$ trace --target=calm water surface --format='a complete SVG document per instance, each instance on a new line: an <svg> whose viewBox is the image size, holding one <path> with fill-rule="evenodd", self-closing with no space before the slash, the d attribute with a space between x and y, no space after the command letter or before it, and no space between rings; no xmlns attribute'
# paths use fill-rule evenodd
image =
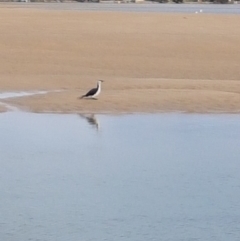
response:
<svg viewBox="0 0 240 241"><path fill-rule="evenodd" d="M5 241L27 240L56 241L116 241L120 240L143 241L151 240L192 241L198 240L207 241L240 241L240 115L203 115L169 114L110 116L101 115L93 116L41 114L33 114L17 112L0 113L0 143L1 147L0 158L0 240Z"/></svg>
<svg viewBox="0 0 240 241"><path fill-rule="evenodd" d="M240 14L240 4L197 4L193 3L187 4L176 4L168 3L164 4L152 3L137 4L131 3L126 4L106 3L75 3L39 3L33 2L31 3L10 3L4 4L3 2L0 6L6 7L17 8L28 8L48 10L74 11L81 12L89 12L87 11L96 12L126 12L149 13L181 13L192 14L201 10L201 14Z"/></svg>

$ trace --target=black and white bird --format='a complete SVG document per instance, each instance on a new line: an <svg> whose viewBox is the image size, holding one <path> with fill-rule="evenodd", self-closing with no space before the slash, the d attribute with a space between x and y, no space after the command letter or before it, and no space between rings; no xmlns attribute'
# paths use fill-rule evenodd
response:
<svg viewBox="0 0 240 241"><path fill-rule="evenodd" d="M85 98L89 98L96 99L96 95L97 96L100 94L101 90L101 83L104 81L102 80L98 80L97 85L97 87L90 90L84 95L80 97L80 99Z"/></svg>

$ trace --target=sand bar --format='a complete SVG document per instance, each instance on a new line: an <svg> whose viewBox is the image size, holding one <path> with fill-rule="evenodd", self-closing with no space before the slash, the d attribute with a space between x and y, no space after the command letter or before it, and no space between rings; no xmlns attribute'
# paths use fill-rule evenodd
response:
<svg viewBox="0 0 240 241"><path fill-rule="evenodd" d="M4 106L0 105L0 112L5 112L7 110Z"/></svg>
<svg viewBox="0 0 240 241"><path fill-rule="evenodd" d="M142 13L108 13L100 12L46 11L35 9L25 9L9 8L5 5L0 8L0 30L1 34L0 45L0 91L64 90L60 92L56 92L43 95L5 100L9 103L25 109L37 112L124 112L150 112L173 111L202 112L240 112L240 15L176 14ZM79 100L78 97L95 85L98 79L104 79L103 91L98 100Z"/></svg>

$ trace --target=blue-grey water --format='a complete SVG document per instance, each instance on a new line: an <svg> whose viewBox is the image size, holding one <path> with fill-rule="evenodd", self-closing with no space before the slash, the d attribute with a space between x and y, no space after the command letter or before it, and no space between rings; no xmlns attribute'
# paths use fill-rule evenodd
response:
<svg viewBox="0 0 240 241"><path fill-rule="evenodd" d="M19 112L8 112L0 114L0 241L28 240L55 241L117 241L121 240L138 241L158 240L165 241L240 241L240 115L200 115L176 114L130 115L111 116L105 115L90 116L49 114L35 114Z"/></svg>
<svg viewBox="0 0 240 241"><path fill-rule="evenodd" d="M11 3L3 4L3 2L0 6L14 7L19 8L36 8L46 10L77 11L84 12L88 11L109 12L127 12L150 13L181 13L192 14L197 12L203 14L240 14L240 4L194 4L196 3L188 4L173 4L169 3L165 4L151 3L138 4L130 3L126 4L108 3Z"/></svg>

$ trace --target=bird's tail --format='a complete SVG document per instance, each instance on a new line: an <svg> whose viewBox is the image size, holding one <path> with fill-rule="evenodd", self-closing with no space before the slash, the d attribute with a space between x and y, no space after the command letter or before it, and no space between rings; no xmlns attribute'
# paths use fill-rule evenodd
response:
<svg viewBox="0 0 240 241"><path fill-rule="evenodd" d="M81 99L82 99L87 96L85 95L82 96L78 98Z"/></svg>

